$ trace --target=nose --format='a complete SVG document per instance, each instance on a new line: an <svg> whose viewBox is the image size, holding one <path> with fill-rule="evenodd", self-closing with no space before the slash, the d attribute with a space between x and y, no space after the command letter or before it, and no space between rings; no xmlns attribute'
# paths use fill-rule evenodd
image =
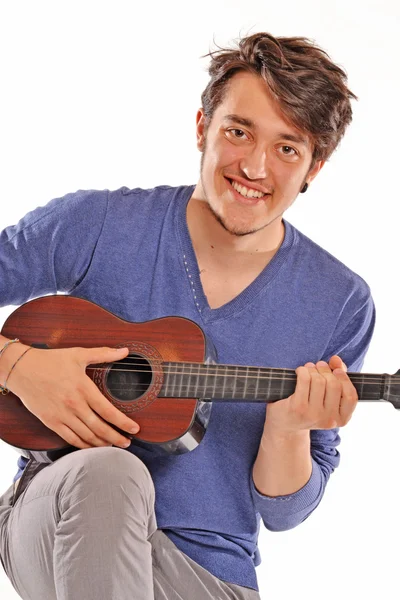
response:
<svg viewBox="0 0 400 600"><path fill-rule="evenodd" d="M240 162L240 167L243 172L249 180L266 179L269 171L267 163L267 153L265 149L261 148L253 148Z"/></svg>

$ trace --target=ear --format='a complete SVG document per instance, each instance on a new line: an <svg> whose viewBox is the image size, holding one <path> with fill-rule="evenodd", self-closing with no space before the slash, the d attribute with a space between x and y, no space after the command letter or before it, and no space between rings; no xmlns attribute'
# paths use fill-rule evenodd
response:
<svg viewBox="0 0 400 600"><path fill-rule="evenodd" d="M312 167L307 175L306 179L306 183L307 182L309 186L310 184L320 171L324 165L326 161L325 160L321 160L316 162L314 166Z"/></svg>
<svg viewBox="0 0 400 600"><path fill-rule="evenodd" d="M203 151L204 149L205 138L206 128L206 120L203 109L199 109L196 116L196 128L197 146L198 150Z"/></svg>

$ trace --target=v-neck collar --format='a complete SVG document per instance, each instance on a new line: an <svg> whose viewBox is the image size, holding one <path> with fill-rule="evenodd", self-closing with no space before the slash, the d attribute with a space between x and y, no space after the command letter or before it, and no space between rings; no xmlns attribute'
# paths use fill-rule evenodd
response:
<svg viewBox="0 0 400 600"><path fill-rule="evenodd" d="M198 263L190 236L187 221L187 206L195 188L195 185L181 188L183 193L177 195L175 222L181 261L192 291L194 303L204 323L208 323L230 317L244 308L271 282L286 260L295 239L295 230L287 221L283 220L285 231L283 242L274 256L253 282L234 298L220 307L213 309L209 306L201 281Z"/></svg>

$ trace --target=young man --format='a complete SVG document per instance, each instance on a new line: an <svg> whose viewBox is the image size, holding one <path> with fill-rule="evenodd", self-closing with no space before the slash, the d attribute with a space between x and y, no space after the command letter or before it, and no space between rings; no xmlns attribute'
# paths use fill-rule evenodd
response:
<svg viewBox="0 0 400 600"><path fill-rule="evenodd" d="M373 332L374 308L367 283L282 219L285 211L312 182L341 139L351 119L350 93L345 75L324 52L304 38L276 38L262 32L241 40L237 49L211 53L210 77L197 118L197 143L202 155L200 181L192 187L76 192L27 214L16 226L5 229L0 238L0 299L2 305L19 304L43 294L62 292L91 300L128 321L144 321L175 314L197 321L214 345L220 363L297 369L296 393L272 405L215 403L205 437L193 452L167 456L137 446L104 422L109 422L128 432L138 432L135 423L111 405L84 372L88 364L121 360L129 351L109 348L42 350L0 338L0 383L19 397L28 409L69 443L80 449L43 468L34 462L19 461L21 484L5 492L0 510L2 562L15 588L24 599L157 599L258 598L255 567L260 561L257 545L260 518L271 531L290 529L305 520L320 502L327 480L339 461L337 428L347 423L357 403L357 394L345 371L359 371ZM103 446L129 447L129 452Z"/></svg>

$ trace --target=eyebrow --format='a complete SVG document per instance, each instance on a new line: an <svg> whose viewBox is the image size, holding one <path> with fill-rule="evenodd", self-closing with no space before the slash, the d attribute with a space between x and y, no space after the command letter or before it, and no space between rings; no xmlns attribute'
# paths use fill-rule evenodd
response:
<svg viewBox="0 0 400 600"><path fill-rule="evenodd" d="M229 114L224 116L224 121L233 121L238 123L246 127L253 128L255 128L255 123L251 120L247 118L241 117L239 115L233 114Z"/></svg>
<svg viewBox="0 0 400 600"><path fill-rule="evenodd" d="M235 122L249 128L256 129L255 123L251 119L245 118L235 114L229 114L223 117L225 121ZM290 141L297 143L303 144L305 146L309 145L307 138L303 137L303 136L291 134L286 132L280 132L277 137Z"/></svg>
<svg viewBox="0 0 400 600"><path fill-rule="evenodd" d="M291 134L287 133L279 133L278 136L279 137L289 141L302 144L306 146L308 145L308 142L306 138L301 136Z"/></svg>

